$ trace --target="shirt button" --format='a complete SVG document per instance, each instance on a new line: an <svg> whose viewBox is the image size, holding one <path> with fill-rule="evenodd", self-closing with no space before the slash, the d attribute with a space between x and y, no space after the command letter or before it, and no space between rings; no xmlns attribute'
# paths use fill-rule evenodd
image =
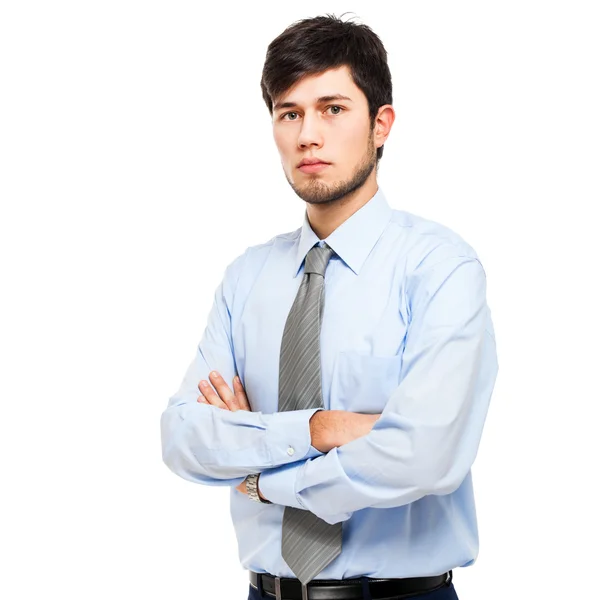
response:
<svg viewBox="0 0 600 600"><path fill-rule="evenodd" d="M291 456L293 455L295 451L293 447L289 446L287 450L287 454Z"/></svg>

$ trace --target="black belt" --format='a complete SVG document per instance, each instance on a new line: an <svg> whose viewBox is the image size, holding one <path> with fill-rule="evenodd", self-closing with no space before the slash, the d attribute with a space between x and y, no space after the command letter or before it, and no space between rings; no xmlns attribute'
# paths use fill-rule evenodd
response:
<svg viewBox="0 0 600 600"><path fill-rule="evenodd" d="M369 593L374 600L399 596L408 596L431 591L445 585L449 585L452 580L452 571L439 576L395 579L378 579L362 578L335 580L320 580L316 579L303 586L298 579L284 578L249 571L250 582L257 590L261 587L269 595L273 596L278 600L363 600L363 586L368 585Z"/></svg>

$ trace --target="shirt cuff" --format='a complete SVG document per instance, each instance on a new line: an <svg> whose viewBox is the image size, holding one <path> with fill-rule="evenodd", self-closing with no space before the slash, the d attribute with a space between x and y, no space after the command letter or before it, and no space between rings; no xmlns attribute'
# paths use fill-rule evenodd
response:
<svg viewBox="0 0 600 600"><path fill-rule="evenodd" d="M304 506L298 501L295 491L295 486L298 473L298 470L304 467L305 462L298 462L287 465L262 471L258 479L258 485L260 492L264 498L275 504L294 507L299 509L306 510Z"/></svg>
<svg viewBox="0 0 600 600"><path fill-rule="evenodd" d="M323 454L311 445L310 420L314 413L323 408L302 409L304 410L276 412L270 415L269 421L265 438L271 459L271 463L278 466L284 465Z"/></svg>

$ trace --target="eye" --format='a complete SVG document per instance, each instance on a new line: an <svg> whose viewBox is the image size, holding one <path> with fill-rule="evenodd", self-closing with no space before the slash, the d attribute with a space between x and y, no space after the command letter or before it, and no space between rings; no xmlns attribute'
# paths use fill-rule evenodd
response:
<svg viewBox="0 0 600 600"><path fill-rule="evenodd" d="M332 114L337 115L341 113L344 109L342 107L335 105L331 105L333 106L329 106L328 109L338 109L337 111L332 113Z"/></svg>
<svg viewBox="0 0 600 600"><path fill-rule="evenodd" d="M287 112L280 116L281 120L285 120L285 117L289 115L296 115L299 113L291 111L293 112ZM290 120L297 120L295 119L287 119Z"/></svg>

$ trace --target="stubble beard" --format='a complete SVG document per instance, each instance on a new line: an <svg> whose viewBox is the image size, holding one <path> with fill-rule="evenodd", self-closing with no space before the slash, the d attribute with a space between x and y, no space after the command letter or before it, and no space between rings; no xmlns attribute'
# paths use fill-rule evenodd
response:
<svg viewBox="0 0 600 600"><path fill-rule="evenodd" d="M332 203L340 200L351 194L363 186L377 164L377 157L375 148L373 135L370 135L369 142L365 155L353 174L349 179L332 184L327 184L320 180L316 177L309 179L307 183L300 186L295 185L286 175L286 179L294 191L301 199L310 204L321 204Z"/></svg>

